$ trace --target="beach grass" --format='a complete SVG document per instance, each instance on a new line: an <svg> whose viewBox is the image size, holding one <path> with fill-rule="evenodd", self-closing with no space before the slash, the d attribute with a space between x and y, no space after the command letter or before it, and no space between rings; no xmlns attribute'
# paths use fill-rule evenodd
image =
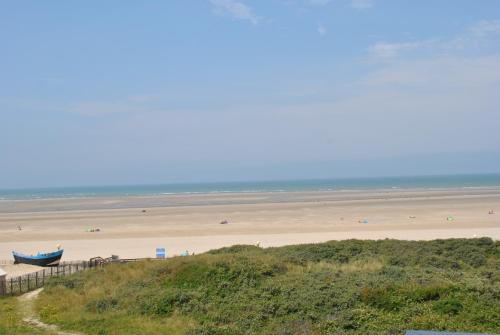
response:
<svg viewBox="0 0 500 335"><path fill-rule="evenodd" d="M0 334L4 335L52 335L53 333L49 331L41 330L37 328L32 327L28 325L22 321L22 315L18 301L16 297L5 297L0 299Z"/></svg>
<svg viewBox="0 0 500 335"><path fill-rule="evenodd" d="M126 264L114 264L90 271L52 280L36 302L36 308L44 322L57 324L63 329L79 331L86 334L360 334L403 334L406 329L430 329L437 330L500 333L500 243L487 238L474 239L457 239L415 242L394 240L366 241L351 240L263 249L252 246L234 246L195 256L177 257L163 261L144 261Z"/></svg>

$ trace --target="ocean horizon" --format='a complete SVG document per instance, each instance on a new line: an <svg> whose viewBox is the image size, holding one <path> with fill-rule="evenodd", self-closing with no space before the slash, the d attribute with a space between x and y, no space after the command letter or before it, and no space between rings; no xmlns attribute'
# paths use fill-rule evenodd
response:
<svg viewBox="0 0 500 335"><path fill-rule="evenodd" d="M134 185L92 186L57 187L10 189L0 189L0 200L17 200L40 199L70 198L109 197L144 196L187 194L242 193L273 192L328 191L334 191L386 189L417 189L495 187L500 186L500 173L490 174L443 175L421 176L370 177L354 178L308 179L284 180L243 181L219 182L175 183Z"/></svg>

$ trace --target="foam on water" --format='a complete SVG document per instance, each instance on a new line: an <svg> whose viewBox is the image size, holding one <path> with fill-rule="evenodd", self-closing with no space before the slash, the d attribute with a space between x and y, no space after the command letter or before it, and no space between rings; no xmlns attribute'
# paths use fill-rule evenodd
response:
<svg viewBox="0 0 500 335"><path fill-rule="evenodd" d="M417 188L432 190L448 188L475 188L500 187L500 174L483 174L476 175L424 176L334 179L286 180L207 183L185 183L148 185L112 186L21 189L0 190L0 201L11 200L35 199L72 198L145 196L187 194L217 194L240 193L277 192L315 191L347 191L369 189L385 189L392 190Z"/></svg>

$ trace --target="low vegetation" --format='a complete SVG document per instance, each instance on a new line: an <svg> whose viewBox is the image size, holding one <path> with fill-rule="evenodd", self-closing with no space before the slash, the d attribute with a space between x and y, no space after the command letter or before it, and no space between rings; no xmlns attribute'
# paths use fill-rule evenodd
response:
<svg viewBox="0 0 500 335"><path fill-rule="evenodd" d="M21 310L22 306L20 306L18 302L16 297L0 298L0 335L53 335L53 332L44 331L30 326L26 324L22 321L22 316L23 314Z"/></svg>
<svg viewBox="0 0 500 335"><path fill-rule="evenodd" d="M237 246L213 251L201 255L175 258L164 261L147 261L125 264L114 264L98 269L52 280L37 300L37 309L43 321L59 325L63 329L78 331L87 334L282 334L403 334L406 329L424 329L500 333L500 243L486 238L474 239L456 239L419 242L389 240L377 241L362 241L354 240L263 249L251 246Z"/></svg>

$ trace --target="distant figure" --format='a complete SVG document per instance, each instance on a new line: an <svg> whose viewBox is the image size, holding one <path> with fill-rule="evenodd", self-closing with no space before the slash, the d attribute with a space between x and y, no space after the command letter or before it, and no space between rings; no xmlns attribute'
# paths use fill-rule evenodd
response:
<svg viewBox="0 0 500 335"><path fill-rule="evenodd" d="M17 225L17 229L18 231L22 231L22 229L20 225Z"/></svg>
<svg viewBox="0 0 500 335"><path fill-rule="evenodd" d="M219 223L221 224L228 224L229 223L228 220L224 220Z"/></svg>
<svg viewBox="0 0 500 335"><path fill-rule="evenodd" d="M257 241L255 245L260 248L260 246L261 242L259 241Z"/></svg>
<svg viewBox="0 0 500 335"><path fill-rule="evenodd" d="M495 214L495 212L492 208L491 210L489 210L488 214L493 215L491 214Z"/></svg>
<svg viewBox="0 0 500 335"><path fill-rule="evenodd" d="M143 208L142 213L146 213L146 210L144 209Z"/></svg>
<svg viewBox="0 0 500 335"><path fill-rule="evenodd" d="M61 245L59 243L57 246L57 250L60 250L61 249Z"/></svg>
<svg viewBox="0 0 500 335"><path fill-rule="evenodd" d="M417 217L415 216L409 216L410 219L415 219Z"/></svg>

